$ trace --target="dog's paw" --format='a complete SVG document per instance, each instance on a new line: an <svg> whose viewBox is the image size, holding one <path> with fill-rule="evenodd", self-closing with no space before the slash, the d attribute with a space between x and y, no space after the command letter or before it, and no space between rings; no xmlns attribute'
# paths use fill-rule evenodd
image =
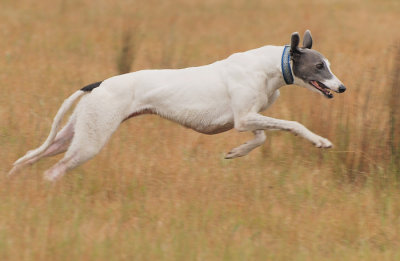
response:
<svg viewBox="0 0 400 261"><path fill-rule="evenodd" d="M333 147L333 145L328 139L318 136L313 143L314 143L314 145L318 148L329 148Z"/></svg>
<svg viewBox="0 0 400 261"><path fill-rule="evenodd" d="M233 149L225 155L225 159L231 159L244 156L248 154L248 151L243 149L240 145L239 147Z"/></svg>
<svg viewBox="0 0 400 261"><path fill-rule="evenodd" d="M57 169L53 169L55 168L51 169L50 169L46 171L45 172L43 176L43 178L47 181L54 182L58 180L64 173L62 172L57 171Z"/></svg>
<svg viewBox="0 0 400 261"><path fill-rule="evenodd" d="M21 167L20 165L16 165L7 173L7 177L9 177L20 171Z"/></svg>

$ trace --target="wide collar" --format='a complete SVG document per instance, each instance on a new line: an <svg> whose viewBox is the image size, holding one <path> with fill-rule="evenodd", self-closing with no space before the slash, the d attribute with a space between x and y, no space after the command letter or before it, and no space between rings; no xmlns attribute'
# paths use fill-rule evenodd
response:
<svg viewBox="0 0 400 261"><path fill-rule="evenodd" d="M289 45L285 45L282 55L281 61L281 65L282 73L284 80L287 85L293 84L294 83L294 79L292 73L290 62L290 47Z"/></svg>

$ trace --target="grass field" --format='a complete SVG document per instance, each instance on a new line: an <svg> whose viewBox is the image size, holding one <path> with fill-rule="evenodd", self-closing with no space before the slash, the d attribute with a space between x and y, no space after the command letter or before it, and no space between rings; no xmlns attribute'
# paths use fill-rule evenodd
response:
<svg viewBox="0 0 400 261"><path fill-rule="evenodd" d="M400 2L396 0L315 0L301 1L211 0L131 1L1 0L0 8L0 156L0 260L208 260L400 260ZM299 121L313 131L331 140L336 147L329 150L318 150L305 140L285 132L268 132L267 142L244 158L223 160L225 152L251 138L251 134L232 131L212 136L203 135L154 116L142 116L123 123L107 145L97 157L71 172L54 185L43 180L42 173L61 157L46 159L8 180L5 175L14 161L28 150L37 147L47 136L54 116L64 98L83 86L126 71L153 68L179 68L206 64L226 57L232 53L259 47L267 44L282 45L289 43L291 33L298 30L301 34L309 28L314 36L314 47L329 58L334 72L349 89L331 100L295 86L283 87L280 99L264 114L272 117Z"/></svg>

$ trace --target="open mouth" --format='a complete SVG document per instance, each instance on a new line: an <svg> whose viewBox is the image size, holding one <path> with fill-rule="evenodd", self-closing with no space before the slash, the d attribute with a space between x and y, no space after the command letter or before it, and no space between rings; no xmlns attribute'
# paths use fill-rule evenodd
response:
<svg viewBox="0 0 400 261"><path fill-rule="evenodd" d="M310 84L313 86L328 98L333 98L333 95L330 89L320 82L318 81L310 81Z"/></svg>

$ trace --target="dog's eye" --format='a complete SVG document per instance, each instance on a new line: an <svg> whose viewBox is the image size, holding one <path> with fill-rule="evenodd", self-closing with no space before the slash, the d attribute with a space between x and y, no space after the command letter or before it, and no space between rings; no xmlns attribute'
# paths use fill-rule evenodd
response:
<svg viewBox="0 0 400 261"><path fill-rule="evenodd" d="M324 68L324 64L322 63L318 63L316 66L316 68L320 70Z"/></svg>

